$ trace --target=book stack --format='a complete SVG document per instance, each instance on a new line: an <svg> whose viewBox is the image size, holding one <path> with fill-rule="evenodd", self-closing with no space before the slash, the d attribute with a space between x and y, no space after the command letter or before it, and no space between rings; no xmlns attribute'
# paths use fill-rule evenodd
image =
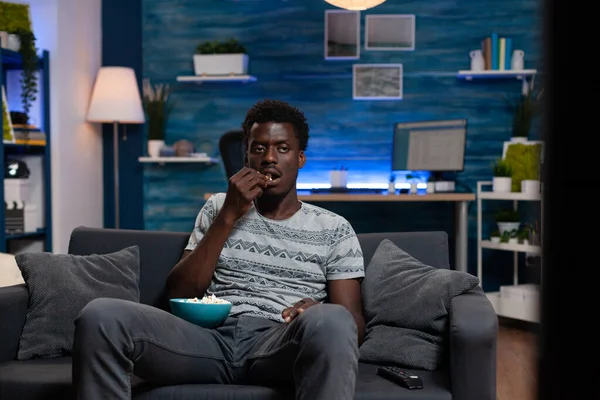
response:
<svg viewBox="0 0 600 400"><path fill-rule="evenodd" d="M482 40L482 51L485 63L485 70L511 70L511 56L513 49L512 39L507 37L499 37L498 33L493 33Z"/></svg>

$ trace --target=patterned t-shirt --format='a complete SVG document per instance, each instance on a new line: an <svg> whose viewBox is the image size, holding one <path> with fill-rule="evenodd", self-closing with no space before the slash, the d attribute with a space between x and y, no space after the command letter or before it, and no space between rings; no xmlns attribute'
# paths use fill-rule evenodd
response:
<svg viewBox="0 0 600 400"><path fill-rule="evenodd" d="M304 298L310 298L321 302L327 298L326 285L327 280L364 278L363 254L355 232L347 220L332 212L313 205L302 203L301 208L290 218L283 220L268 219L261 215L253 205L247 213L237 221L220 254L208 293L227 300L233 304L231 316L247 315L264 317L282 323L281 311ZM223 205L226 193L218 193L209 198L198 214L193 231L186 249L193 250L206 232Z"/></svg>

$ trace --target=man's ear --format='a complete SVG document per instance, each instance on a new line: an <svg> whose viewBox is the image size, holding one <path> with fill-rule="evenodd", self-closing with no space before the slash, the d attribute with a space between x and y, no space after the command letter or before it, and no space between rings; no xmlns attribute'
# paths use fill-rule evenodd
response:
<svg viewBox="0 0 600 400"><path fill-rule="evenodd" d="M299 154L299 168L303 168L306 162L306 157L304 151L300 151Z"/></svg>

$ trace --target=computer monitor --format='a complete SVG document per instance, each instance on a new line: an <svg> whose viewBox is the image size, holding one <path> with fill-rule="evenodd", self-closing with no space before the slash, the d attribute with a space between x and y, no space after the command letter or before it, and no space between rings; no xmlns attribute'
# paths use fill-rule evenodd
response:
<svg viewBox="0 0 600 400"><path fill-rule="evenodd" d="M420 171L441 172L458 172L464 170L464 157L466 145L466 133L467 119L451 119L449 120L435 120L404 122L396 123L394 127L392 157L392 171Z"/></svg>

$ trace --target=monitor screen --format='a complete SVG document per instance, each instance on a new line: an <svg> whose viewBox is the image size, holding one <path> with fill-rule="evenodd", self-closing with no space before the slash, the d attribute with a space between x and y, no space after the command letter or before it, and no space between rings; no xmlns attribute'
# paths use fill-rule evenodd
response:
<svg viewBox="0 0 600 400"><path fill-rule="evenodd" d="M395 123L394 127L392 157L392 171L446 171L451 172L462 171L464 167L464 158L466 143L466 133L467 119L455 119L451 120L436 120Z"/></svg>

